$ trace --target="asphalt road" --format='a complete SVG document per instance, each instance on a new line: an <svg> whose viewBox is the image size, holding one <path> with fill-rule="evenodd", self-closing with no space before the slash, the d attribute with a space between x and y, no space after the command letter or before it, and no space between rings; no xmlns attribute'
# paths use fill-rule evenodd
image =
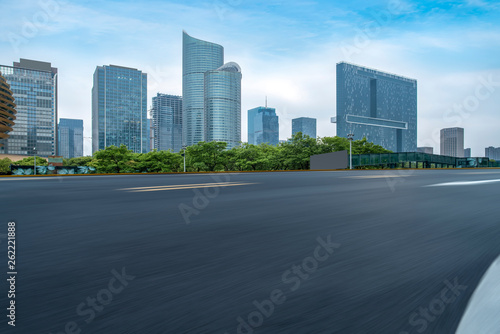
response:
<svg viewBox="0 0 500 334"><path fill-rule="evenodd" d="M0 249L4 252L0 288L0 333L214 333L218 334L251 333L314 333L454 333L468 301L486 270L500 254L500 182L467 183L433 186L442 183L500 180L500 170L426 170L422 171L367 171L256 173L203 175L98 176L46 178L0 178ZM7 224L16 221L16 328L7 324L9 285L7 281Z"/></svg>

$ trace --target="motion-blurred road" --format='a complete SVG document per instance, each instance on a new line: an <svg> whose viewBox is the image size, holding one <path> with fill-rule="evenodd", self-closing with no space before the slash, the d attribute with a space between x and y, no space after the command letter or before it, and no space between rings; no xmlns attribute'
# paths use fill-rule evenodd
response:
<svg viewBox="0 0 500 334"><path fill-rule="evenodd" d="M16 178L0 178L0 249L5 253L0 285L1 333L214 333L218 334L249 333L293 334L346 333L454 333L471 295L485 271L500 253L500 170L410 170L396 171L292 172L200 175L161 175ZM16 327L7 325L7 224L10 220L16 222L17 279L16 284Z"/></svg>

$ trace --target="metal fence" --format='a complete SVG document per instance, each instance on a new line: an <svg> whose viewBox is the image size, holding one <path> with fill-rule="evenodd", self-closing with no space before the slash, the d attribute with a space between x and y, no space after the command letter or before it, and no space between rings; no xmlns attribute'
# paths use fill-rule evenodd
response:
<svg viewBox="0 0 500 334"><path fill-rule="evenodd" d="M370 154L361 154L352 156L352 161L353 167L362 167L371 166L391 168L468 168L491 167L500 167L500 162L496 161L491 161L487 158L461 158L423 153L419 152L406 152L402 153L392 153Z"/></svg>

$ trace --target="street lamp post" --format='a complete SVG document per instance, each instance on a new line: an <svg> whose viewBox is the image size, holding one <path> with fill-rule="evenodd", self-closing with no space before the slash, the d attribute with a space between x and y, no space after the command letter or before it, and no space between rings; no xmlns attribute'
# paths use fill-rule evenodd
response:
<svg viewBox="0 0 500 334"><path fill-rule="evenodd" d="M352 133L347 135L347 139L349 140L350 144L350 161L349 165L351 170L352 170L352 142L354 134L353 135Z"/></svg>
<svg viewBox="0 0 500 334"><path fill-rule="evenodd" d="M184 162L184 172L186 172L186 146L184 146L182 147L183 151L183 154L182 154Z"/></svg>
<svg viewBox="0 0 500 334"><path fill-rule="evenodd" d="M34 156L34 175L36 175L36 147L33 148Z"/></svg>

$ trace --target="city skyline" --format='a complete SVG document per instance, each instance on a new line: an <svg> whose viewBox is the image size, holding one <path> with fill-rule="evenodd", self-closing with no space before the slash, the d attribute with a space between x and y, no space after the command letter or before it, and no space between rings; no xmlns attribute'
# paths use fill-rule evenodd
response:
<svg viewBox="0 0 500 334"><path fill-rule="evenodd" d="M85 122L85 137L90 137L90 91L92 83L87 79L98 64L108 63L140 68L151 76L147 104L151 106L151 97L158 92L181 95L181 55L182 43L179 32L184 29L196 36L225 46L227 61L236 60L245 70L242 94L242 112L262 103L266 94L279 114L281 140L291 136L291 119L302 116L301 110L312 110L308 116L318 118L318 136L335 136L335 126L328 121L335 112L335 64L343 60L417 79L419 83L418 106L418 146L430 146L439 151L439 129L460 126L467 130L466 147L472 147L472 156L483 156L485 147L500 145L495 129L500 120L498 109L500 102L500 73L498 60L490 55L498 52L498 3L470 1L446 4L431 4L424 2L398 2L400 8L391 11L386 1L343 3L320 1L316 3L291 2L286 4L227 2L207 3L194 1L160 3L152 2L145 6L123 1L118 8L111 2L79 4L73 1L66 1L46 10L35 0L4 4L10 14L0 25L6 33L0 40L3 52L0 63L7 64L20 58L28 58L50 62L59 69L59 116L65 118L82 118ZM37 13L47 13L47 21L38 25L35 33L26 33L26 27ZM273 30L263 25L263 21L273 22ZM246 129L246 118L243 114L241 128ZM89 147L90 141L86 140L86 154L90 154ZM242 140L246 141L246 131L242 132ZM161 45L155 42L160 39L166 42Z"/></svg>

